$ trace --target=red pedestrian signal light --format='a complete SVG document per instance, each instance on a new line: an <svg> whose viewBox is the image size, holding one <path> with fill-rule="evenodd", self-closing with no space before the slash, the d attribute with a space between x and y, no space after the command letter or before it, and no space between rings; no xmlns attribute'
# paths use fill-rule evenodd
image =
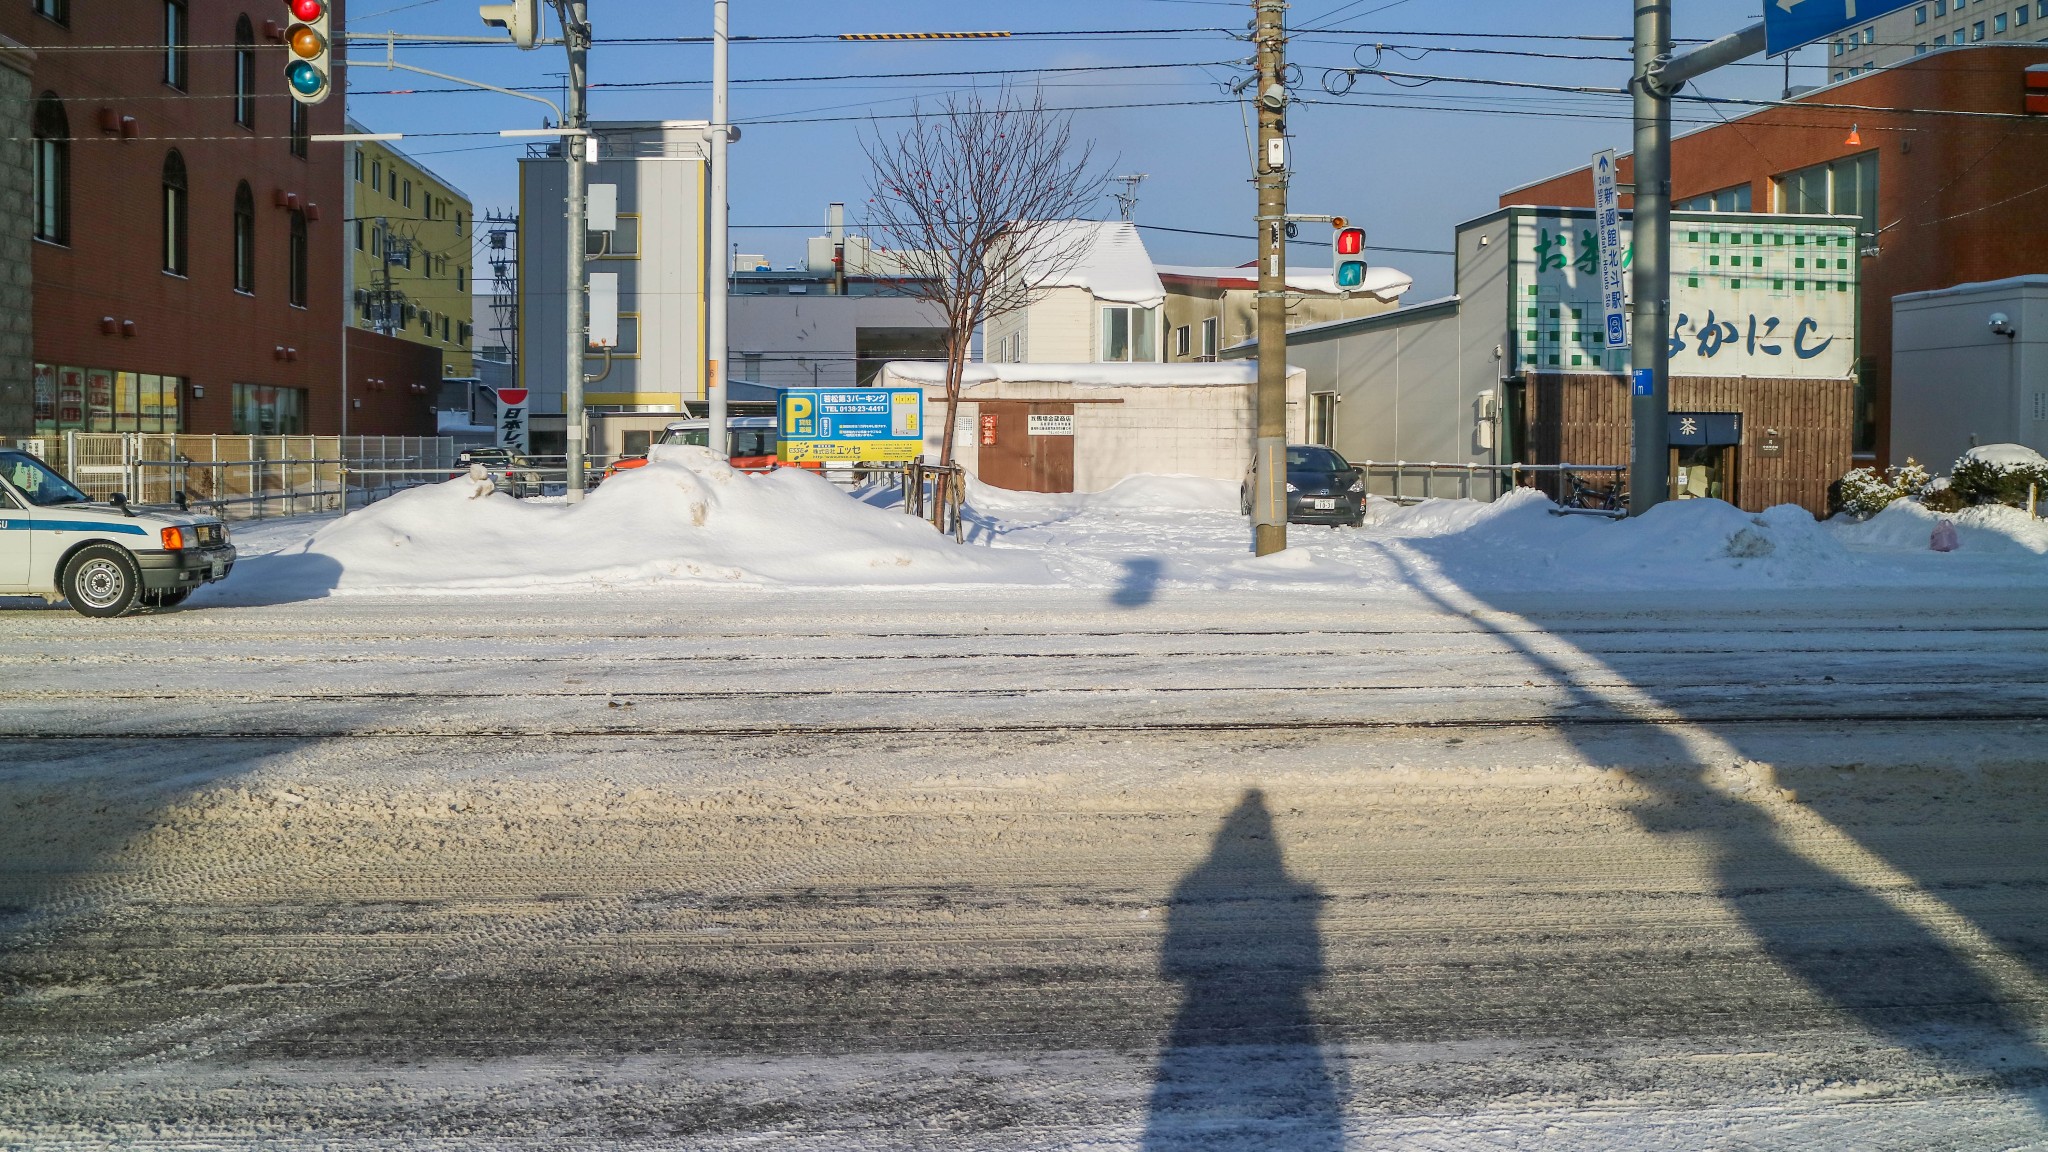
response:
<svg viewBox="0 0 2048 1152"><path fill-rule="evenodd" d="M328 0L288 0L289 24L286 37L290 58L285 70L288 92L302 104L316 104L325 100L332 89L332 71Z"/></svg>
<svg viewBox="0 0 2048 1152"><path fill-rule="evenodd" d="M1367 269L1365 254L1365 233L1363 229L1350 227L1338 227L1333 238L1333 274L1337 288L1347 290L1362 287Z"/></svg>

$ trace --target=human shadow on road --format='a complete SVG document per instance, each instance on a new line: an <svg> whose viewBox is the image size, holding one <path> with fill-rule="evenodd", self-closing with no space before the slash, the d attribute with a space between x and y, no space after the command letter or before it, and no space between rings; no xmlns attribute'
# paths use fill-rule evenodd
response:
<svg viewBox="0 0 2048 1152"><path fill-rule="evenodd" d="M1147 557L1135 557L1122 560L1124 572L1111 598L1113 603L1120 607L1129 608L1141 607L1155 600L1163 565L1159 559Z"/></svg>
<svg viewBox="0 0 2048 1152"><path fill-rule="evenodd" d="M1183 1002L1159 1056L1142 1147L1147 1152L1282 1148L1300 1152L1341 1149L1343 1141L1339 1075L1327 1063L1307 996L1325 972L1318 920L1324 896L1312 885L1288 876L1263 793L1251 789L1225 819L1205 860L1181 880L1170 897L1161 973L1184 987Z"/></svg>

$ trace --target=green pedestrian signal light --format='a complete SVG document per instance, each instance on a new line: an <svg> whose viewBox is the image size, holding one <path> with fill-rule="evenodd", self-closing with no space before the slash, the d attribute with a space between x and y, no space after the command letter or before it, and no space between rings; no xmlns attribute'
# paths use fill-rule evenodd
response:
<svg viewBox="0 0 2048 1152"><path fill-rule="evenodd" d="M290 18L285 40L291 58L285 69L288 90L295 100L304 104L316 104L325 100L332 89L332 67L329 28L330 13L328 0L290 0L287 6Z"/></svg>

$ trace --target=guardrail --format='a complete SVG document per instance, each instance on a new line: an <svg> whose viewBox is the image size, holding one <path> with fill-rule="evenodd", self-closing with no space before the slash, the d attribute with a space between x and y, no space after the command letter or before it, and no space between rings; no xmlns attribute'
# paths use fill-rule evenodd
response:
<svg viewBox="0 0 2048 1152"><path fill-rule="evenodd" d="M1522 486L1525 478L1551 477L1553 482L1544 490L1559 502L1558 514L1582 514L1620 517L1626 514L1625 480L1628 466L1564 464L1546 465L1515 463L1494 465L1470 463L1353 460L1367 478L1369 494L1403 504L1434 498L1478 498L1473 486L1482 481L1492 490L1483 498L1496 500L1509 489ZM1603 487L1579 483L1575 477L1584 474L1613 476L1615 483ZM1371 493L1372 481L1375 476L1386 478L1390 491ZM1404 493L1404 478L1420 478L1420 493ZM1442 476L1455 482L1455 493L1444 493L1436 490Z"/></svg>

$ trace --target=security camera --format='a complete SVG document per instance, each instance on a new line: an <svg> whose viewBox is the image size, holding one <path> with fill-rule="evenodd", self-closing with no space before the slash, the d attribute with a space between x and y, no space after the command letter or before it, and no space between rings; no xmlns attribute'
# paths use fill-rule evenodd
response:
<svg viewBox="0 0 2048 1152"><path fill-rule="evenodd" d="M1260 104L1268 110L1278 112L1285 109L1287 102L1287 90L1277 81L1268 85L1261 93L1259 97Z"/></svg>
<svg viewBox="0 0 2048 1152"><path fill-rule="evenodd" d="M2006 313L1992 313L1988 321L1990 330L1995 334L2009 338L2016 336L2016 330Z"/></svg>

